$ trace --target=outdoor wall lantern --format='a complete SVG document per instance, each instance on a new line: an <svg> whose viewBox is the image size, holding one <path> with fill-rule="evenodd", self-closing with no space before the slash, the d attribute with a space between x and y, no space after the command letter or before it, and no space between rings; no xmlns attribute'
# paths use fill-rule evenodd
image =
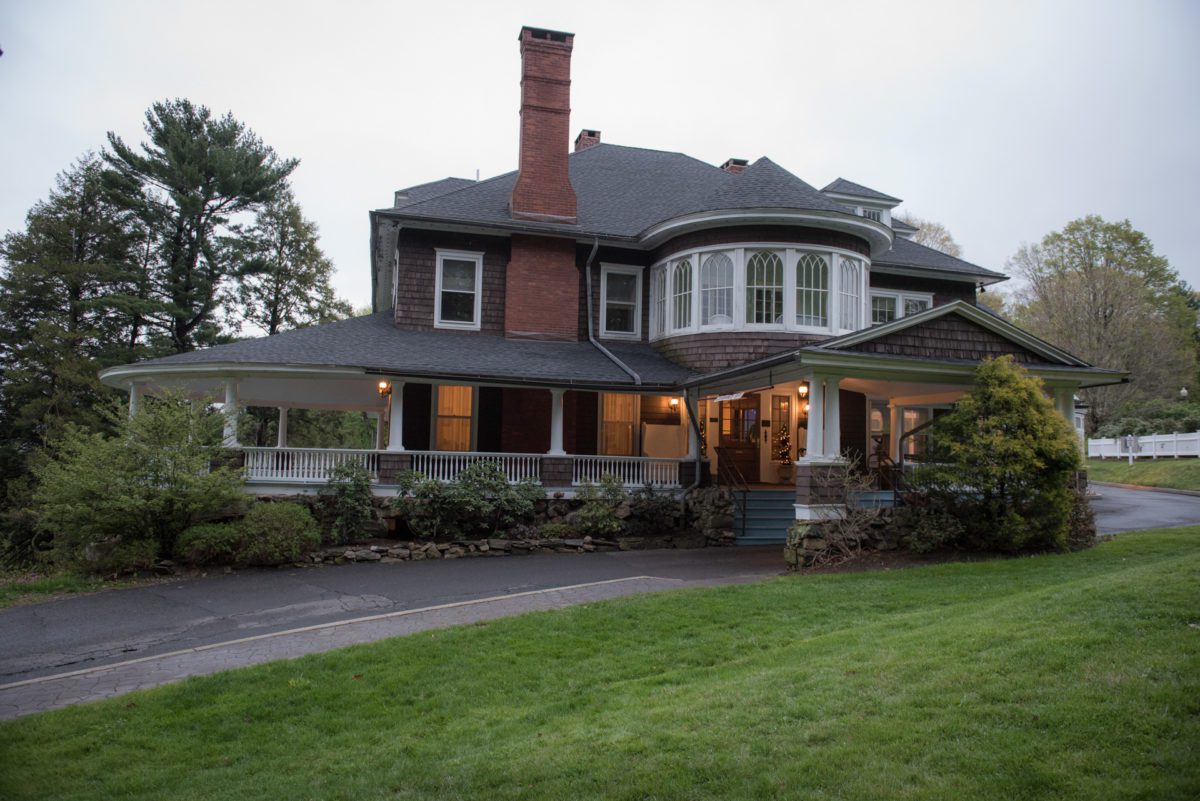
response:
<svg viewBox="0 0 1200 801"><path fill-rule="evenodd" d="M798 394L802 399L807 397L809 390L809 386L807 382L801 382L798 387ZM807 405L806 408L807 411Z"/></svg>
<svg viewBox="0 0 1200 801"><path fill-rule="evenodd" d="M377 390L379 395L385 398L391 395L392 389L390 382L384 380L378 381Z"/></svg>
<svg viewBox="0 0 1200 801"><path fill-rule="evenodd" d="M680 401L678 397L670 397L669 404L672 409L678 409L679 405L680 405Z"/></svg>

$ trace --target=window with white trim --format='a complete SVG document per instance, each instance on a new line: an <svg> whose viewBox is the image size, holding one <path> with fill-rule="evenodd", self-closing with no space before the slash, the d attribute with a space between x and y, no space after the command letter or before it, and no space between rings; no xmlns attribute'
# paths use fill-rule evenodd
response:
<svg viewBox="0 0 1200 801"><path fill-rule="evenodd" d="M862 213L863 217L879 222L882 222L882 213L879 209L863 208Z"/></svg>
<svg viewBox="0 0 1200 801"><path fill-rule="evenodd" d="M800 253L796 263L796 325L822 327L828 326L828 309L829 275L828 262L823 256L813 253Z"/></svg>
<svg viewBox="0 0 1200 801"><path fill-rule="evenodd" d="M777 252L763 250L754 252L747 260L746 271L747 302L746 307L746 323L751 324L769 324L782 323L784 270L783 261Z"/></svg>
<svg viewBox="0 0 1200 801"><path fill-rule="evenodd" d="M857 259L840 256L839 261L840 307L838 324L842 329L857 330L862 326L862 263Z"/></svg>
<svg viewBox="0 0 1200 801"><path fill-rule="evenodd" d="M732 325L734 321L734 263L726 252L714 252L703 257L700 270L700 292L701 308L700 325L705 326L719 326Z"/></svg>
<svg viewBox="0 0 1200 801"><path fill-rule="evenodd" d="M676 330L685 329L691 327L692 299L692 265L690 260L683 259L675 262L671 276L672 300L672 314L671 327Z"/></svg>
<svg viewBox="0 0 1200 801"><path fill-rule="evenodd" d="M602 336L610 337L641 338L641 268L631 266L601 265L601 293L600 306L602 311L600 323L600 332Z"/></svg>
<svg viewBox="0 0 1200 801"><path fill-rule="evenodd" d="M871 302L871 321L872 325L886 324L902 317L912 315L926 310L933 307L933 295L928 293L913 293L894 291L872 290L870 298Z"/></svg>
<svg viewBox="0 0 1200 801"><path fill-rule="evenodd" d="M437 252L434 327L480 330L483 254L474 252L439 250Z"/></svg>

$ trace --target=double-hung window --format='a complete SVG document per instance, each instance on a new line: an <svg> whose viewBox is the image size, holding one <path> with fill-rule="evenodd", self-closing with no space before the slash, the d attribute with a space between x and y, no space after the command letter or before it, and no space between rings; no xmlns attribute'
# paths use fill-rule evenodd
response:
<svg viewBox="0 0 1200 801"><path fill-rule="evenodd" d="M898 297L891 295L872 294L871 299L871 311L872 317L871 321L873 325L886 324L898 318Z"/></svg>
<svg viewBox="0 0 1200 801"><path fill-rule="evenodd" d="M435 327L479 330L481 314L483 253L443 250L438 249L436 263L435 314Z"/></svg>
<svg viewBox="0 0 1200 801"><path fill-rule="evenodd" d="M691 326L692 304L692 265L690 259L682 259L674 264L671 277L672 293L672 309L671 326L673 330L687 329Z"/></svg>
<svg viewBox="0 0 1200 801"><path fill-rule="evenodd" d="M734 323L733 301L734 297L734 264L729 255L723 252L716 252L704 256L700 269L700 289L701 313L700 324L704 326L728 326Z"/></svg>
<svg viewBox="0 0 1200 801"><path fill-rule="evenodd" d="M782 323L784 275L783 261L777 252L761 250L748 255L746 266L746 288L747 292L746 313L746 323L751 324L771 324Z"/></svg>
<svg viewBox="0 0 1200 801"><path fill-rule="evenodd" d="M857 330L862 327L861 315L862 283L863 270L861 260L841 256L839 260L840 270L840 317L839 324L842 329Z"/></svg>
<svg viewBox="0 0 1200 801"><path fill-rule="evenodd" d="M933 307L933 295L926 293L914 293L891 291L872 291L870 298L871 318L871 325L879 325L889 323L899 318L919 313Z"/></svg>
<svg viewBox="0 0 1200 801"><path fill-rule="evenodd" d="M803 326L824 327L828 325L829 264L824 257L811 253L800 253L796 265L796 324Z"/></svg>
<svg viewBox="0 0 1200 801"><path fill-rule="evenodd" d="M619 266L603 265L601 272L601 298L600 303L602 311L600 330L601 336L637 339L641 334L641 268Z"/></svg>

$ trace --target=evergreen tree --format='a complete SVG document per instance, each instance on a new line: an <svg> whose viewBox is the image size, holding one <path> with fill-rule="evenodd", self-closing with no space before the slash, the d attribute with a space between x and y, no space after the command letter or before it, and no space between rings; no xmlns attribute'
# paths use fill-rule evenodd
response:
<svg viewBox="0 0 1200 801"><path fill-rule="evenodd" d="M351 314L350 303L336 298L331 283L333 264L320 249L316 223L305 218L290 189L285 187L276 199L260 208L253 225L229 243L234 254L239 284L237 292L243 318L270 336L285 330L345 318Z"/></svg>
<svg viewBox="0 0 1200 801"><path fill-rule="evenodd" d="M216 118L207 107L195 105L185 99L155 103L146 114L145 130L149 140L137 151L110 131L105 184L114 202L134 213L149 234L144 289L145 298L158 303L145 319L167 337L173 350L183 352L217 340L221 332L217 314L224 299L225 282L233 272L230 253L220 244L233 216L256 209L276 199L297 162L282 159L230 113Z"/></svg>

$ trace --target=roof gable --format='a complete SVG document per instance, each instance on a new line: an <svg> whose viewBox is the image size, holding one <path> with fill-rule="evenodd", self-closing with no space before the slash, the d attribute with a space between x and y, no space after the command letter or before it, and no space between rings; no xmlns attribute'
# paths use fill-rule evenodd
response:
<svg viewBox="0 0 1200 801"><path fill-rule="evenodd" d="M889 203L897 204L902 202L900 199L839 177L821 190L826 193L850 196Z"/></svg>
<svg viewBox="0 0 1200 801"><path fill-rule="evenodd" d="M812 350L854 352L890 356L947 361L977 361L1010 353L1017 362L1028 365L1082 367L1091 367L1087 363L996 316L989 314L963 301L957 301L882 325L823 342Z"/></svg>

